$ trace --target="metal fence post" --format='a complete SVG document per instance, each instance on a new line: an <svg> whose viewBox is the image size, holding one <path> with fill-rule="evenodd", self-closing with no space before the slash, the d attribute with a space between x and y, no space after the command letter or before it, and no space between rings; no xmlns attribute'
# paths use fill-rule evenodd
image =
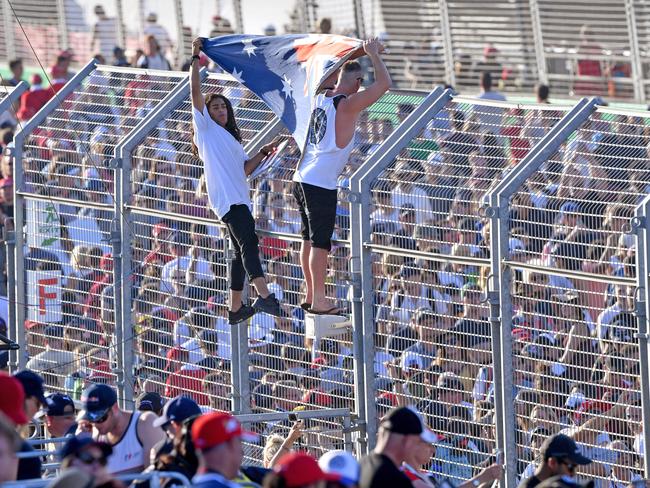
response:
<svg viewBox="0 0 650 488"><path fill-rule="evenodd" d="M441 31L443 42L443 47L445 66L445 73L448 83L455 87L456 83L453 47L448 9L447 0L439 0L439 11L440 15Z"/></svg>
<svg viewBox="0 0 650 488"><path fill-rule="evenodd" d="M535 53L536 63L538 74L538 78L541 83L548 84L548 76L544 50L543 35L538 0L529 0L529 3Z"/></svg>
<svg viewBox="0 0 650 488"><path fill-rule="evenodd" d="M65 0L57 0L57 16L59 33L59 43L61 49L68 49L69 45L69 40L68 36L67 27L65 5Z"/></svg>
<svg viewBox="0 0 650 488"><path fill-rule="evenodd" d="M365 425L366 443L364 445L363 432L360 440L361 446L371 450L376 443L377 421L375 400L374 369L374 357L375 353L374 340L375 332L372 273L372 256L367 244L370 240L371 185L379 173L389 165L399 153L426 125L451 99L451 91L436 87L422 102L361 166L350 178L350 193L349 197L351 204L350 230L351 248L351 269L354 279L359 280L360 286L354 288L352 321L354 332L354 363L356 410L361 426Z"/></svg>
<svg viewBox="0 0 650 488"><path fill-rule="evenodd" d="M13 20L14 18L13 11L9 3L10 2L0 2L1 11L0 12L3 17L3 23L6 55L8 59L12 59L16 57L14 24Z"/></svg>
<svg viewBox="0 0 650 488"><path fill-rule="evenodd" d="M9 309L16 305L15 275L16 271L15 258L15 229L7 229L8 224L13 225L13 221L8 219L4 223L3 232L3 236L6 246L7 282L7 297ZM9 340L17 343L19 330L15 321L15 315L10 313L8 316L7 331ZM11 373L16 372L18 363L18 356L20 350L10 349L9 354L9 370Z"/></svg>
<svg viewBox="0 0 650 488"><path fill-rule="evenodd" d="M641 59L637 25L635 8L635 4L634 0L625 0L626 19L628 26L628 32L630 45L631 59L632 74L635 98L639 102L645 102L646 98L643 75L643 65Z"/></svg>
<svg viewBox="0 0 650 488"><path fill-rule="evenodd" d="M596 108L596 100L583 99L560 120L531 150L512 172L506 175L500 182L485 198L489 206L485 214L490 218L490 239L491 271L488 286L488 298L490 305L490 320L492 327L492 346L494 375L496 440L497 450L503 454L505 468L503 484L504 488L513 488L517 486L517 467L516 422L514 406L512 356L512 305L511 301L512 269L508 264L510 223L509 214L509 199L534 172L557 151L562 144L585 121Z"/></svg>
<svg viewBox="0 0 650 488"><path fill-rule="evenodd" d="M67 82L65 86L36 113L21 129L14 137L15 146L11 154L14 158L14 208L19 209L25 208L25 199L21 193L24 189L25 179L22 157L25 140L62 102L68 95L72 93L95 68L96 62L92 60ZM16 211L14 217L15 239L15 302L9 304L9 313L14 315L17 332L17 341L21 347L21 351L18 356L18 367L22 369L26 363L24 324L25 320L26 297L24 263L24 215L22 211Z"/></svg>
<svg viewBox="0 0 650 488"><path fill-rule="evenodd" d="M363 0L353 0L354 4L354 8L355 26L357 37L360 39L365 39L366 37L365 21L363 7Z"/></svg>
<svg viewBox="0 0 650 488"><path fill-rule="evenodd" d="M180 81L146 117L142 119L114 149L114 156L110 163L111 167L116 170L116 180L114 200L114 217L118 219L114 244L116 248L113 255L119 255L119 260L115 260L113 269L115 325L116 342L118 346L118 367L124 379L119 393L125 408L132 407L134 399L134 385L133 369L135 329L131 319L132 301L132 276L134 272L132 264L132 213L128 206L131 198L131 189L132 151L168 114L178 103L189 95L189 84L187 78ZM204 77L208 74L202 69L201 76Z"/></svg>
<svg viewBox="0 0 650 488"><path fill-rule="evenodd" d="M123 4L122 0L116 0L117 34L117 38L120 45L123 49L126 49L126 30L124 20L124 13Z"/></svg>
<svg viewBox="0 0 650 488"><path fill-rule="evenodd" d="M177 65L180 66L185 58L185 39L184 30L183 11L182 4L181 0L175 0L174 5L175 17L177 32L176 54L177 58Z"/></svg>
<svg viewBox="0 0 650 488"><path fill-rule="evenodd" d="M644 446L650 446L650 403L650 360L648 354L649 350L648 321L650 314L650 285L648 264L650 263L650 219L650 195L643 200L636 210L632 225L637 237L637 255L636 259L637 293L635 308L638 324L638 331L636 335L639 345L639 355L641 398L643 434ZM650 476L650 459L647 455L643 457L645 477Z"/></svg>
<svg viewBox="0 0 650 488"><path fill-rule="evenodd" d="M233 0L233 6L235 21L235 26L236 32L241 34L245 33L244 28L243 10L242 9L241 0Z"/></svg>

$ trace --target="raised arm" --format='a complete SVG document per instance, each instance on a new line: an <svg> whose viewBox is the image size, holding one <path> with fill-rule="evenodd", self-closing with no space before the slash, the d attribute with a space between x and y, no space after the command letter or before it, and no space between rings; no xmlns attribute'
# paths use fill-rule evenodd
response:
<svg viewBox="0 0 650 488"><path fill-rule="evenodd" d="M370 59L373 66L375 77L375 81L363 91L354 94L339 103L337 110L357 114L377 101L391 86L392 82L385 64L381 58L380 53L384 48L380 41L376 37L363 42L363 48Z"/></svg>
<svg viewBox="0 0 650 488"><path fill-rule="evenodd" d="M190 75L191 97L193 107L197 109L199 112L203 113L204 103L204 99L201 90L201 83L199 71L200 69L198 59L194 58L194 56L199 56L202 48L202 38L197 38L193 41L192 48L192 54L193 58L190 67Z"/></svg>

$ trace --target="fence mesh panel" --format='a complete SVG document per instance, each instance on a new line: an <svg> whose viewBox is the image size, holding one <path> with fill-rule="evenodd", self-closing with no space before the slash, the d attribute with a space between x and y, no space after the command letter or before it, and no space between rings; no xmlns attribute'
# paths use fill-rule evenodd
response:
<svg viewBox="0 0 650 488"><path fill-rule="evenodd" d="M480 212L483 196L510 169L518 165L528 151L558 120L565 111L539 106L502 108L498 105L482 105L475 100L458 99L448 103L373 182L373 211L371 216L375 335L375 389L378 419L395 405L414 405L424 414L428 424L441 438L430 470L439 481L449 478L455 485L470 478L481 468L494 462L494 401L491 332L485 298L490 262L490 230Z"/></svg>
<svg viewBox="0 0 650 488"><path fill-rule="evenodd" d="M640 453L641 438L638 345L634 338L639 326L634 312L636 273L636 238L628 233L635 208L647 191L648 174L644 164L648 142L646 119L599 108L568 140L565 145L536 172L512 198L510 242L516 242L519 249L510 259L514 274L512 294L515 309L513 337L513 366L516 387L517 439L520 450L520 471L523 477L530 476L538 461L540 436L548 433L567 432L581 445L583 452L597 462L582 471L604 483L610 478L631 479L642 473Z"/></svg>
<svg viewBox="0 0 650 488"><path fill-rule="evenodd" d="M166 73L135 70L118 71L106 66L98 66L72 93L68 95L26 141L23 149L26 159L24 169L30 191L84 202L101 203L112 203L110 197L114 182L114 171L108 167L116 146L167 94L187 74L170 72Z"/></svg>

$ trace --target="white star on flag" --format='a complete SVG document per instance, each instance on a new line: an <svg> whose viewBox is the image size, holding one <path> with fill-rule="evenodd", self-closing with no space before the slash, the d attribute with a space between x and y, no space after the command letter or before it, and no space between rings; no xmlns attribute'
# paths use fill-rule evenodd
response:
<svg viewBox="0 0 650 488"><path fill-rule="evenodd" d="M235 69L234 67L233 70L231 74L235 80L241 84L245 83L244 82L242 76L243 71L237 71L236 67Z"/></svg>
<svg viewBox="0 0 650 488"><path fill-rule="evenodd" d="M290 81L285 74L281 80L283 85L282 91L285 95L287 98L291 98L292 96L293 89Z"/></svg>
<svg viewBox="0 0 650 488"><path fill-rule="evenodd" d="M253 45L253 40L251 39L247 39L243 41L244 47L243 51L245 51L249 58L251 55L255 55L256 46Z"/></svg>

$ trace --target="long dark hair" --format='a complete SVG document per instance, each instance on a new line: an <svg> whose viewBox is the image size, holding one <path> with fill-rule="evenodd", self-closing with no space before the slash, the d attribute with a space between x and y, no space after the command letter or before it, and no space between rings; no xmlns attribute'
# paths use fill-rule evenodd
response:
<svg viewBox="0 0 650 488"><path fill-rule="evenodd" d="M205 96L205 104L206 109L212 101L216 98L222 99L226 106L227 112L227 121L224 128L241 144L242 140L241 133L236 121L232 104L228 98L221 94L215 93L210 93ZM192 125L191 143L193 155L198 158L198 149L194 142L194 130Z"/></svg>

